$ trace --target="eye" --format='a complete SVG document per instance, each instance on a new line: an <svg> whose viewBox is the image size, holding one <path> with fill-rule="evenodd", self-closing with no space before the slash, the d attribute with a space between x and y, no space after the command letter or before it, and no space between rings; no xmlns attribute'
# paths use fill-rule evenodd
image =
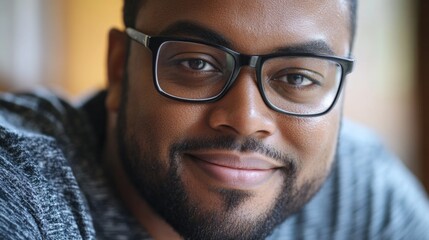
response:
<svg viewBox="0 0 429 240"><path fill-rule="evenodd" d="M271 75L270 80L271 81L281 85L286 88L305 89L307 90L314 87L321 86L324 82L325 79L323 75L318 72L311 70L307 68L284 68L278 71L273 71L277 73Z"/></svg>
<svg viewBox="0 0 429 240"><path fill-rule="evenodd" d="M316 83L311 79L309 78L304 75L300 74L287 74L279 77L275 77L274 80L282 82L290 85L296 87L302 87L309 86Z"/></svg>
<svg viewBox="0 0 429 240"><path fill-rule="evenodd" d="M272 78L272 80L285 84L286 84L292 87L299 88L310 86L317 83L318 82L309 77L305 75L296 73L289 73L287 74L286 74Z"/></svg>
<svg viewBox="0 0 429 240"><path fill-rule="evenodd" d="M217 69L211 64L204 60L200 59L188 59L180 61L180 64L186 68L198 71L216 71Z"/></svg>

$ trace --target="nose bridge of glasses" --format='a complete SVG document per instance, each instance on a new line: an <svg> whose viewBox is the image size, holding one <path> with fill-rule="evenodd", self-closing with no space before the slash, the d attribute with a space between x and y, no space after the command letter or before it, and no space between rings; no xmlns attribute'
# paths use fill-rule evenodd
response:
<svg viewBox="0 0 429 240"><path fill-rule="evenodd" d="M254 56L250 55L240 54L238 57L238 62L235 68L236 68L232 77L232 81L230 82L230 86L234 83L240 72L242 67L248 66L255 69L260 56Z"/></svg>
<svg viewBox="0 0 429 240"><path fill-rule="evenodd" d="M259 58L259 56L243 55L245 54L241 55L240 56L240 60L239 58L240 64L240 69L243 66L249 66L253 68L255 68Z"/></svg>
<svg viewBox="0 0 429 240"><path fill-rule="evenodd" d="M237 66L236 64L235 70L232 76L231 80L228 85L227 88L228 89L232 86L235 81L240 73L242 67L248 66L255 69L260 56L254 56L250 55L240 54L238 57L238 62L236 62Z"/></svg>

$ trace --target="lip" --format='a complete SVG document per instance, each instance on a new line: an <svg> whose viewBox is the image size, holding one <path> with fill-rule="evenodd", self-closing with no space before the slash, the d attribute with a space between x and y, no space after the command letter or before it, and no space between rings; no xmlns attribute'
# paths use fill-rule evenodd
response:
<svg viewBox="0 0 429 240"><path fill-rule="evenodd" d="M195 165L204 173L213 180L219 183L223 186L236 189L245 189L254 188L268 181L281 166L272 160L259 154L247 153L243 153L211 152L200 152L196 153L187 153L187 154Z"/></svg>

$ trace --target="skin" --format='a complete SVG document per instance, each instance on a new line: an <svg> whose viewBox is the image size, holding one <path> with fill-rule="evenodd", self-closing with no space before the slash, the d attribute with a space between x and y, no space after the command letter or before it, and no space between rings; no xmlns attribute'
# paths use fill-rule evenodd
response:
<svg viewBox="0 0 429 240"><path fill-rule="evenodd" d="M341 100L328 114L319 117L303 118L290 116L273 111L265 105L257 87L254 69L247 67L242 68L234 85L222 99L213 103L196 104L176 101L162 96L154 89L151 69L152 59L150 50L135 42L131 42L129 56L127 52L128 39L122 31L112 30L109 35L108 69L109 85L106 105L108 112L108 124L105 156L106 167L111 173L119 193L125 204L152 236L157 239L180 239L179 235L147 202L141 195L123 168L123 160L118 149L118 116L121 106L125 108L127 131L124 135L132 135L141 152L149 152L158 160L161 167L158 172L160 180L167 174L169 149L171 145L184 139L195 138L212 138L222 136L232 136L238 139L253 138L295 159L297 164L296 181L292 187L298 191L308 182L315 183L308 198L318 189L328 174L334 160L341 119ZM178 1L166 0L149 0L139 11L135 28L147 34L155 36L176 22L186 20L201 25L218 33L231 42L233 50L252 55L272 53L277 48L319 40L325 42L332 50L334 55L345 57L349 55L349 37L348 9L344 1L338 0L313 1L307 0L286 1L282 0L247 0L225 1L213 0L207 1L185 0ZM202 172L190 159L181 158L180 177L191 201L198 204L202 211L222 211L223 198L221 194L213 189L225 188L236 188L251 193L249 197L230 212L230 217L252 220L272 207L283 186L285 177L280 171L273 171L269 179L255 186L246 187L226 185ZM124 81L126 73L128 78L127 106L122 105ZM247 154L228 150L220 150L215 153L235 154L241 156Z"/></svg>

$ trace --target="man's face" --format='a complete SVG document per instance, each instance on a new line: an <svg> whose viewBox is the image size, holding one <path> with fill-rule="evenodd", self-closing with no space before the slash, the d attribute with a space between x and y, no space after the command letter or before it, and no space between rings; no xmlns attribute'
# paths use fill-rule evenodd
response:
<svg viewBox="0 0 429 240"><path fill-rule="evenodd" d="M242 68L233 86L223 98L213 103L191 103L176 101L160 95L154 88L152 70L152 55L149 49L132 41L127 68L127 85L122 92L123 96L118 119L118 141L121 157L128 175L142 196L156 212L185 237L203 239L257 239L265 236L289 215L304 205L319 188L328 174L334 158L341 116L341 103L324 116L310 118L294 117L273 111L264 103L257 86L254 68L248 67ZM313 1L308 0L237 0L233 1L161 0L149 0L139 11L136 23L136 29L152 36L165 34L209 41L211 39L201 39L201 35L176 23L185 21L197 25L220 35L228 41L231 49L245 54L256 55L271 53L280 48L301 45L317 41L325 43L338 56L347 56L349 48L349 14L346 2L339 0ZM317 54L318 47L309 50Z"/></svg>

